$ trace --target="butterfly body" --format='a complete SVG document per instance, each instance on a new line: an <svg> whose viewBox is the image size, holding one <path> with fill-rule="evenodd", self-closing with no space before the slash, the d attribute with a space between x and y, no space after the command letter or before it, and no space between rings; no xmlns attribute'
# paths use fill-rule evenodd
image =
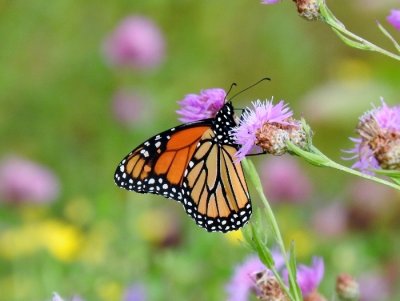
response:
<svg viewBox="0 0 400 301"><path fill-rule="evenodd" d="M181 125L161 133L151 138L136 148L122 160L116 170L114 179L117 185L123 188L141 193L152 193L176 200L184 206L186 213L192 217L198 225L209 231L217 231L226 232L240 228L249 220L252 210L247 186L240 163L233 160L238 147L229 133L236 124L232 104L228 101L216 115L215 118L206 119Z"/></svg>

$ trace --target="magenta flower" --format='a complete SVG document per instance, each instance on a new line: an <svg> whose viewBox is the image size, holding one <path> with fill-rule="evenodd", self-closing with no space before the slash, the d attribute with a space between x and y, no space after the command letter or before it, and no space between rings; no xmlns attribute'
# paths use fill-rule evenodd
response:
<svg viewBox="0 0 400 301"><path fill-rule="evenodd" d="M324 274L324 263L322 258L318 257L313 257L311 267L304 265L300 264L297 268L297 281L304 297L305 297L317 289L323 278Z"/></svg>
<svg viewBox="0 0 400 301"><path fill-rule="evenodd" d="M256 289L254 278L254 274L260 272L267 270L263 263L260 261L258 257L253 256L246 259L241 265L237 266L235 270L234 275L229 283L226 288L228 295L227 301L247 301L251 292L254 292Z"/></svg>
<svg viewBox="0 0 400 301"><path fill-rule="evenodd" d="M313 189L312 184L309 178L294 158L287 156L282 157L274 157L264 160L261 167L261 176L263 185L269 200L276 202L280 201L296 203L308 200L310 198Z"/></svg>
<svg viewBox="0 0 400 301"><path fill-rule="evenodd" d="M184 99L178 102L181 108L177 110L177 114L182 116L178 119L184 123L210 118L214 118L218 111L222 108L225 103L226 92L220 88L213 88L207 89L201 91L199 95L197 94L189 94L184 97Z"/></svg>
<svg viewBox="0 0 400 301"><path fill-rule="evenodd" d="M302 292L303 297L305 298L312 293L316 291L323 278L324 274L324 262L322 258L318 257L313 257L311 267L301 264L297 265L297 282ZM286 283L288 283L288 274L287 270L283 270L283 276L285 280L286 278Z"/></svg>
<svg viewBox="0 0 400 301"><path fill-rule="evenodd" d="M255 279L255 275L260 272L265 272L269 274L270 272L260 260L255 256L251 256L246 259L242 264L236 267L233 277L227 285L226 288L228 295L227 301L247 301L251 292L257 293L257 288ZM272 256L277 270L281 270L284 265L284 258L278 250L272 250Z"/></svg>
<svg viewBox="0 0 400 301"><path fill-rule="evenodd" d="M280 0L262 0L261 3L262 4L274 4L280 2Z"/></svg>
<svg viewBox="0 0 400 301"><path fill-rule="evenodd" d="M341 202L335 202L317 210L316 210L312 218L312 223L313 227L318 234L322 237L327 238L336 237L341 235L345 233L347 228L347 213L346 209Z"/></svg>
<svg viewBox="0 0 400 301"><path fill-rule="evenodd" d="M132 285L126 289L123 295L123 301L143 301L147 300L147 296L145 287L143 285L139 284L134 284Z"/></svg>
<svg viewBox="0 0 400 301"><path fill-rule="evenodd" d="M130 16L122 21L110 36L105 39L104 46L104 53L107 59L112 65L123 66L127 66L139 69L147 69L155 67L160 64L165 54L165 43L163 35L153 21L143 16Z"/></svg>
<svg viewBox="0 0 400 301"><path fill-rule="evenodd" d="M253 110L247 109L243 114L239 125L232 131L237 144L242 146L236 154L237 160L242 160L257 145L267 144L269 147L268 152L273 153L277 147L281 147L289 137L289 133L287 129L283 129L282 126L287 127L297 127L297 124L293 120L289 120L293 113L286 104L282 101L275 105L272 104L272 100L264 102L258 100L252 103L254 108Z"/></svg>
<svg viewBox="0 0 400 301"><path fill-rule="evenodd" d="M59 182L55 175L48 169L33 162L17 157L10 157L0 161L0 200L8 202L29 202L40 203L53 201L58 197L59 191Z"/></svg>
<svg viewBox="0 0 400 301"><path fill-rule="evenodd" d="M357 168L365 172L369 172L368 169L376 169L380 167L387 169L400 169L400 159L399 155L400 151L400 106L389 107L382 99L382 105L369 111L360 117L357 131L360 137L356 138L349 138L356 144L353 149L346 151L348 153L354 154L354 156L347 159L359 159L353 164L353 168Z"/></svg>
<svg viewBox="0 0 400 301"><path fill-rule="evenodd" d="M400 30L400 9L393 9L387 18L387 20L392 26L398 30Z"/></svg>
<svg viewBox="0 0 400 301"><path fill-rule="evenodd" d="M147 98L143 96L136 92L125 90L118 90L113 97L112 104L113 113L116 120L123 125L130 127L137 125L148 120L151 114L149 102Z"/></svg>

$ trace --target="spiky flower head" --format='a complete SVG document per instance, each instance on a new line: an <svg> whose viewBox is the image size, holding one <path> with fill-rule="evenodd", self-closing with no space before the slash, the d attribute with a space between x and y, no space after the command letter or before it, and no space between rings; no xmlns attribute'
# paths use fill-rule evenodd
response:
<svg viewBox="0 0 400 301"><path fill-rule="evenodd" d="M188 94L180 101L178 103L181 109L177 110L177 114L181 116L179 120L185 123L210 118L214 118L219 110L222 108L225 102L226 93L223 89L219 88L213 88L209 89L201 90L200 94Z"/></svg>
<svg viewBox="0 0 400 301"><path fill-rule="evenodd" d="M258 100L253 103L253 109L247 109L242 115L239 125L232 131L237 144L242 146L236 154L236 159L241 160L256 147L260 148L266 152L275 155L281 155L287 152L286 142L291 140L294 144L298 145L306 142L306 133L302 130L300 122L292 118L293 113L286 104L282 101L273 106L273 100L262 102Z"/></svg>
<svg viewBox="0 0 400 301"><path fill-rule="evenodd" d="M270 271L266 270L261 272L260 272L255 275L255 283L257 290L257 296L259 300L264 301L291 301L287 295L276 278Z"/></svg>
<svg viewBox="0 0 400 301"><path fill-rule="evenodd" d="M353 164L353 168L357 168L365 172L369 172L368 169L376 169L381 168L385 169L400 170L400 106L389 107L382 99L380 107L374 108L360 117L358 125L356 130L360 137L350 139L355 143L355 147L347 152L355 155L349 159L359 159Z"/></svg>
<svg viewBox="0 0 400 301"><path fill-rule="evenodd" d="M321 18L318 0L293 0L296 4L299 15L305 19L311 21L319 20Z"/></svg>

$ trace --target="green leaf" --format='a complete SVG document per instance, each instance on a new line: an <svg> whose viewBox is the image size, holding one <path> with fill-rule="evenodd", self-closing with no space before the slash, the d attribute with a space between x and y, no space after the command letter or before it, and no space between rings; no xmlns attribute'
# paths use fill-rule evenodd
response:
<svg viewBox="0 0 400 301"><path fill-rule="evenodd" d="M377 21L377 25L378 27L387 38L392 42L396 49L396 50L400 52L400 46L399 44L385 28Z"/></svg>
<svg viewBox="0 0 400 301"><path fill-rule="evenodd" d="M295 154L303 158L307 161L312 164L320 167L323 166L327 166L328 163L329 165L329 160L325 157L320 154L309 152L302 149L297 146L291 142L287 140L287 147L290 152Z"/></svg>
<svg viewBox="0 0 400 301"><path fill-rule="evenodd" d="M370 171L372 171L377 174L383 175L391 178L393 181L394 182L400 186L400 171L396 170L390 170L378 169L374 169Z"/></svg>
<svg viewBox="0 0 400 301"><path fill-rule="evenodd" d="M299 286L297 282L297 265L296 261L294 245L294 241L292 241L290 246L289 253L289 264L288 271L291 276L290 278L289 276L289 288L292 295L302 296L302 294Z"/></svg>
<svg viewBox="0 0 400 301"><path fill-rule="evenodd" d="M364 44L354 40L341 33L339 30L333 27L332 28L334 32L335 30L335 32L344 43L351 47L363 50L366 50L373 51L370 46Z"/></svg>

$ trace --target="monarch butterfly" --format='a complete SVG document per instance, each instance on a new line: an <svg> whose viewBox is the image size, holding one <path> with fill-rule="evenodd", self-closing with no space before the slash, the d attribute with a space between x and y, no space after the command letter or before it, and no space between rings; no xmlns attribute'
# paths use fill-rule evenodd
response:
<svg viewBox="0 0 400 301"><path fill-rule="evenodd" d="M228 100L217 113L215 118L206 119L188 123L167 130L151 138L133 150L121 161L116 170L114 178L117 185L122 188L142 193L152 193L176 200L183 204L186 213L194 219L197 224L210 232L226 232L238 229L248 222L252 212L249 194L241 163L234 160L234 156L239 147L234 141L230 132L236 125L232 103Z"/></svg>

